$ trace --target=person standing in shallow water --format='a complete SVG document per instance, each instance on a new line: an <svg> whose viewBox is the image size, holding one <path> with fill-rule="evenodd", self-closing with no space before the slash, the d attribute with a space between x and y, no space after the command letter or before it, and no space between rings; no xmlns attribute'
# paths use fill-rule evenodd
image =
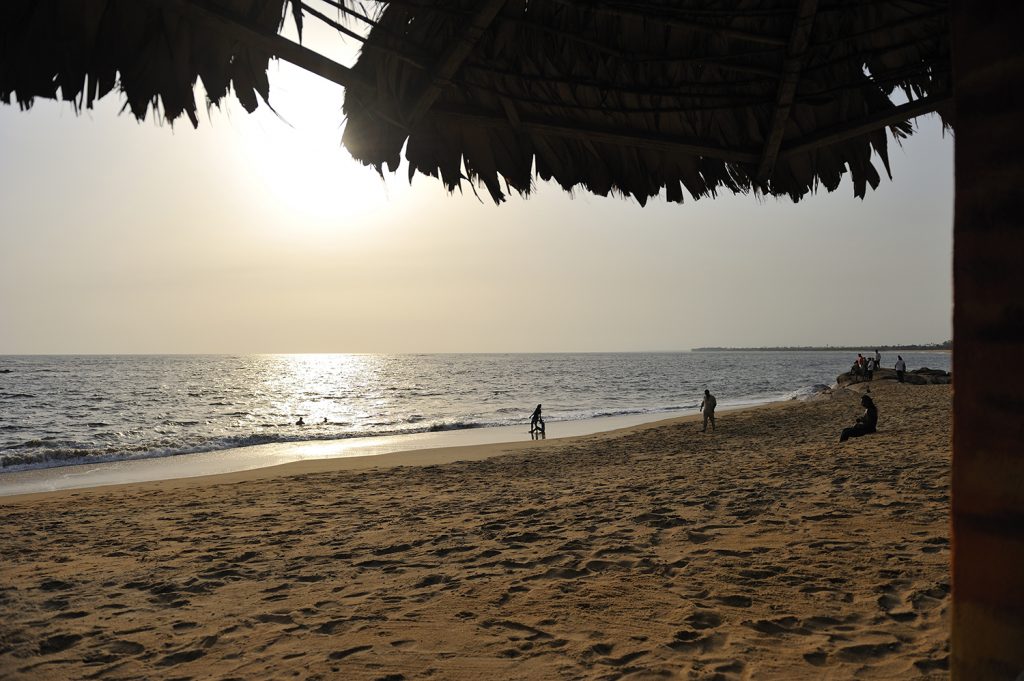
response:
<svg viewBox="0 0 1024 681"><path fill-rule="evenodd" d="M714 411L717 404L716 398L712 395L708 389L705 389L704 396L699 408L703 416L703 427L701 432L706 432L708 421L710 420L713 432L715 429L715 416Z"/></svg>

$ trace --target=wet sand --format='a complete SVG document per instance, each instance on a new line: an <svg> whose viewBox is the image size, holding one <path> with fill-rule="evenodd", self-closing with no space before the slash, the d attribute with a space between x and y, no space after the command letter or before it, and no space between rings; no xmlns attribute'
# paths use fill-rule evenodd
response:
<svg viewBox="0 0 1024 681"><path fill-rule="evenodd" d="M947 678L949 473L951 397L949 386L872 385L881 414L879 433L838 445L838 431L860 413L858 392L841 391L824 400L720 414L717 432L704 434L692 419L524 447L506 455L443 464L352 470L350 460L313 461L231 475L0 499L6 521L0 530L4 556L0 598L0 677L12 679L354 679ZM442 451L448 460L494 455L503 447Z"/></svg>

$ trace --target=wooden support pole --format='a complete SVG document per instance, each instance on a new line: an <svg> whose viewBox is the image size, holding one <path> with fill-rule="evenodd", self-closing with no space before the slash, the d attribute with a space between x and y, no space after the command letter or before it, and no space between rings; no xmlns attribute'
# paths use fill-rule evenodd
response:
<svg viewBox="0 0 1024 681"><path fill-rule="evenodd" d="M1024 103L1024 44L1017 29L1024 24L1024 3L999 0L953 0L950 26L956 123L955 141L954 280L954 410L952 496L952 589L951 676L954 681L1013 681L1024 677L1024 266L1024 203L1020 194L1024 181Z"/></svg>
<svg viewBox="0 0 1024 681"><path fill-rule="evenodd" d="M795 20L782 70L782 75L778 86L776 104L769 130L766 136L761 158L755 177L758 184L762 186L766 184L773 170L784 135L792 104L794 100L805 56L809 47L817 6L817 0L800 0Z"/></svg>

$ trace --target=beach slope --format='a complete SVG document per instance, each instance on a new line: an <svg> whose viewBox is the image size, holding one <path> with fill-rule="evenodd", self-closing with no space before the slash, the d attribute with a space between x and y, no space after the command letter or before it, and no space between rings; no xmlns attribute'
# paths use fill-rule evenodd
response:
<svg viewBox="0 0 1024 681"><path fill-rule="evenodd" d="M721 414L716 433L702 433L692 419L554 443L491 458L438 465L294 473L290 467L249 480L210 478L182 484L156 483L0 500L6 518L0 532L4 555L0 597L0 677L8 679L360 679L851 678L947 678L950 386L870 385L881 414L878 433L838 445L838 432L860 413L858 392L842 390L825 399Z"/></svg>

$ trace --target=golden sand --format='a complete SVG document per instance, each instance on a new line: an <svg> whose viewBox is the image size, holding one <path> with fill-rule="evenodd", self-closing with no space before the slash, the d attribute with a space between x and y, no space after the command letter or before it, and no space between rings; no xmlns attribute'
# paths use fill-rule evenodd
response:
<svg viewBox="0 0 1024 681"><path fill-rule="evenodd" d="M75 491L2 500L0 600L0 679L642 679L947 678L948 534L951 393L948 386L873 385L881 416L878 433L839 445L837 432L859 415L858 393L840 390L829 399L720 414L717 432L702 434L692 419L525 447L505 456L437 465L351 470L352 461L315 462L232 476ZM494 454L494 447L443 453L442 459Z"/></svg>

